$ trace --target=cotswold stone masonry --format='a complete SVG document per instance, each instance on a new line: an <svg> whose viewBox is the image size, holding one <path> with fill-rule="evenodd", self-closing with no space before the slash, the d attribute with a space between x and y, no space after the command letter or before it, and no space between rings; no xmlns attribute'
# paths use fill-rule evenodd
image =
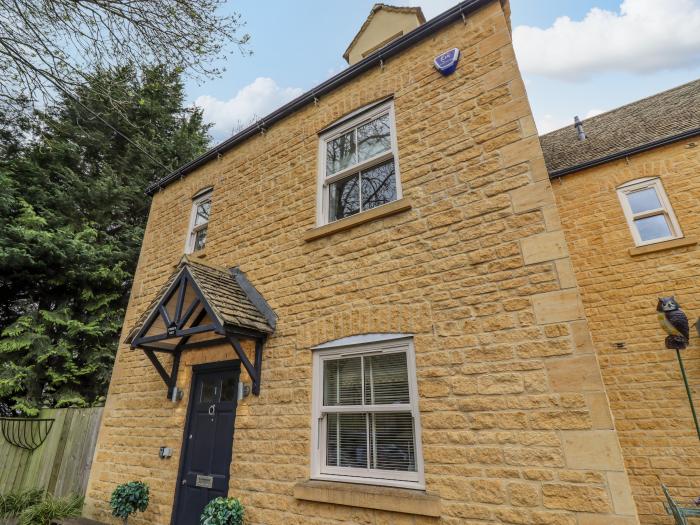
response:
<svg viewBox="0 0 700 525"><path fill-rule="evenodd" d="M630 525L638 523L621 453L571 265L524 88L514 56L504 7L496 0L341 87L186 176L155 194L123 332L127 333L181 259L193 195L203 187L214 186L205 261L224 268L239 265L279 316L276 334L266 343L261 395L246 398L238 407L229 494L243 499L251 524L287 525L511 523L553 525ZM311 346L333 339L370 332L414 333L427 491L440 497L440 518L295 499L294 485L310 476ZM110 523L108 496L118 483L140 478L151 486L151 506L134 523L164 525L170 522L187 401L175 405L165 399L162 381L142 352L119 347L87 494L86 515ZM319 130L355 109L393 94L403 197L410 209L308 242L304 233L315 227ZM188 351L183 357L178 385L188 396L192 364L235 358L229 347ZM453 46L463 51L455 74L443 78L433 69L432 58ZM159 460L158 447L166 443L175 449L171 460Z"/></svg>

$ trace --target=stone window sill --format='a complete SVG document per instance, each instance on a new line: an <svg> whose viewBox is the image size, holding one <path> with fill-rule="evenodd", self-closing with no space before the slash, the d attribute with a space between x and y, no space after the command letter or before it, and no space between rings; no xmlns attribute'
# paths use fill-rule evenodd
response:
<svg viewBox="0 0 700 525"><path fill-rule="evenodd" d="M419 490L374 486L348 483L313 480L296 483L293 494L296 499L356 507L373 509L433 517L441 517L441 501L438 496Z"/></svg>
<svg viewBox="0 0 700 525"><path fill-rule="evenodd" d="M676 248L696 245L698 242L698 238L682 238L631 248L629 250L629 254L632 256L636 256L661 251Z"/></svg>
<svg viewBox="0 0 700 525"><path fill-rule="evenodd" d="M304 240L308 242L337 233L374 220L396 214L411 209L411 204L409 200L404 198L352 216L332 223L309 230L304 233Z"/></svg>

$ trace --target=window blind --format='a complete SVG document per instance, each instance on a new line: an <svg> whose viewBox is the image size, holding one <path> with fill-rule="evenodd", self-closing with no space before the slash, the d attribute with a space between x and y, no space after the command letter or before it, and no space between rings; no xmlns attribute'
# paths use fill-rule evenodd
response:
<svg viewBox="0 0 700 525"><path fill-rule="evenodd" d="M407 357L405 352L388 353L333 359L324 361L324 396L323 404L326 412L326 466L411 472L416 472L415 425L411 410L408 376ZM334 407L348 407L350 411L334 411ZM387 409L387 405L395 406L397 410Z"/></svg>

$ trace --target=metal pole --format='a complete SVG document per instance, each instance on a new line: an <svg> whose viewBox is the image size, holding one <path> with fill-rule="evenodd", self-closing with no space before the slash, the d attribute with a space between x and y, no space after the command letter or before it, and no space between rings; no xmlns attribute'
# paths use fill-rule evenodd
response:
<svg viewBox="0 0 700 525"><path fill-rule="evenodd" d="M691 410L697 434L700 440L700 427L698 423L697 415L695 410L691 392L682 359L680 354L680 350L676 349L676 352L681 371Z"/></svg>

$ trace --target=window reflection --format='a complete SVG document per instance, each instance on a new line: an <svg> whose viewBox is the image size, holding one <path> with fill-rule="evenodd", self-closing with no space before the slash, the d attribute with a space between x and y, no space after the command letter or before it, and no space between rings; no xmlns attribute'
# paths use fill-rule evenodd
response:
<svg viewBox="0 0 700 525"><path fill-rule="evenodd" d="M390 149L391 148L390 139L389 115L387 114L359 127L357 131L358 162L362 162Z"/></svg>
<svg viewBox="0 0 700 525"><path fill-rule="evenodd" d="M370 209L397 200L394 167L394 162L391 161L361 173L362 205L362 210Z"/></svg>
<svg viewBox="0 0 700 525"><path fill-rule="evenodd" d="M359 187L359 175L355 175L331 184L329 194L330 221L335 221L355 214L360 211Z"/></svg>
<svg viewBox="0 0 700 525"><path fill-rule="evenodd" d="M205 378L202 382L200 393L200 402L205 403L214 403L219 401L220 389L220 379L207 379Z"/></svg>
<svg viewBox="0 0 700 525"><path fill-rule="evenodd" d="M327 176L343 170L356 163L356 158L355 129L327 143Z"/></svg>

